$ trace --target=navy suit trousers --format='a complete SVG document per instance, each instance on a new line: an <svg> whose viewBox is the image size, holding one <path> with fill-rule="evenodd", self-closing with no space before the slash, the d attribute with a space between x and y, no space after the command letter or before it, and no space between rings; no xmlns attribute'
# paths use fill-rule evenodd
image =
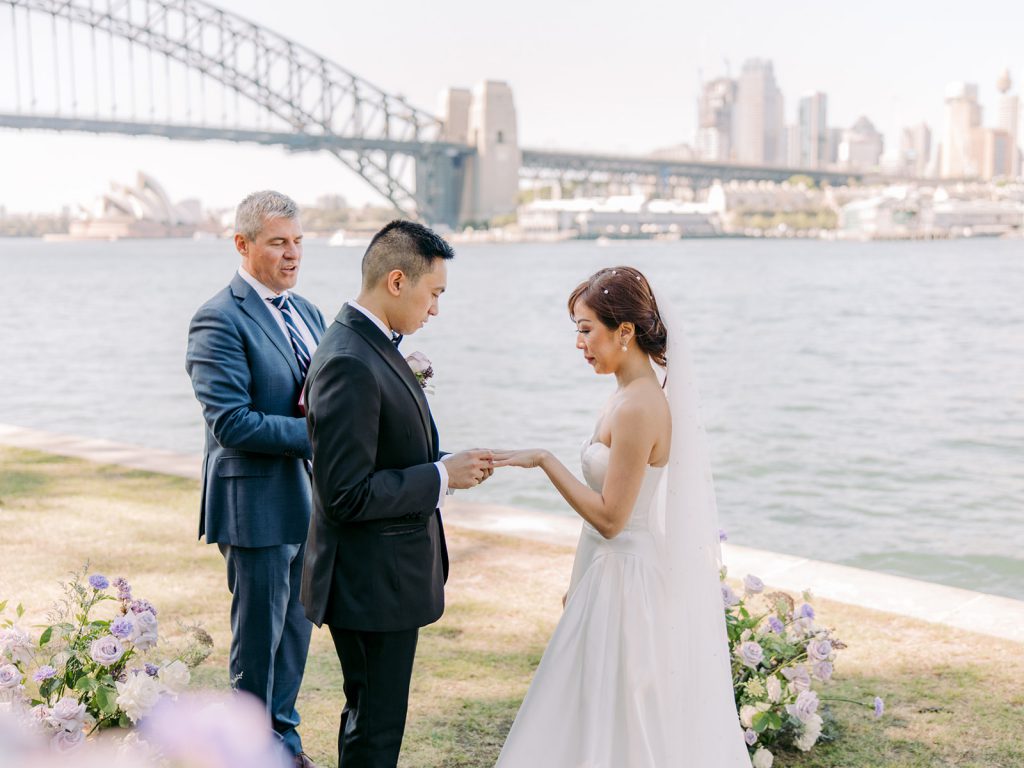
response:
<svg viewBox="0 0 1024 768"><path fill-rule="evenodd" d="M232 594L231 613L232 641L230 651L229 669L233 687L253 694L266 704L275 731L292 754L304 751L296 729L300 720L295 704L303 676L312 628L299 600L304 544L291 544L252 548L219 543L218 547L226 560L228 586Z"/></svg>

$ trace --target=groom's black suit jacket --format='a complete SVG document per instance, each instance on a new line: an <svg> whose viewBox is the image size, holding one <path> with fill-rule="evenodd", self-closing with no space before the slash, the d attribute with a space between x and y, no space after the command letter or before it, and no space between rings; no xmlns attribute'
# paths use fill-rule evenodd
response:
<svg viewBox="0 0 1024 768"><path fill-rule="evenodd" d="M440 490L439 472L432 462L439 460L437 432L425 396L407 362L390 340L362 313L346 304L321 340L311 362L305 387L307 425L313 452L313 504L300 595L307 617L317 624L352 630L390 632L424 626L437 620L443 612L443 586L448 572L448 558L440 514L436 507Z"/></svg>

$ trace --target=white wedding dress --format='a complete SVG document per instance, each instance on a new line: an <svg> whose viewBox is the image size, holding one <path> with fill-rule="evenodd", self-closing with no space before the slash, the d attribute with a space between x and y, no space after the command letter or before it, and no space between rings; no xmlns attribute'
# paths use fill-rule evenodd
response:
<svg viewBox="0 0 1024 768"><path fill-rule="evenodd" d="M608 540L584 521L573 568L567 603L499 757L496 768L750 768L751 764L736 710L719 576L720 558L717 512L706 440L699 413L699 398L684 334L662 305L662 316L669 331L667 395L672 419L672 441L667 467L647 467L638 497L623 532ZM589 488L602 491L611 449L592 439L583 446L582 471Z"/></svg>

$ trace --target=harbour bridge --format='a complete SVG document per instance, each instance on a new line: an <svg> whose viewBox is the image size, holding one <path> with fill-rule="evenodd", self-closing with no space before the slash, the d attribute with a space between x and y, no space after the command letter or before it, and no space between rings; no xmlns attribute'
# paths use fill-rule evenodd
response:
<svg viewBox="0 0 1024 768"><path fill-rule="evenodd" d="M513 125L497 129L497 137L481 135L481 130L453 130L451 115L438 117L354 74L350 70L273 31L201 0L0 0L0 51L9 44L7 62L0 66L0 128L157 136L175 140L244 142L328 153L356 173L403 215L452 226L495 213L481 203L495 175L484 170L493 165L494 143L506 141ZM784 180L799 172L819 182L844 183L857 174L519 148L514 142L504 150L503 163L511 165L513 191L518 177L648 183L662 195L675 186L702 186L717 180Z"/></svg>

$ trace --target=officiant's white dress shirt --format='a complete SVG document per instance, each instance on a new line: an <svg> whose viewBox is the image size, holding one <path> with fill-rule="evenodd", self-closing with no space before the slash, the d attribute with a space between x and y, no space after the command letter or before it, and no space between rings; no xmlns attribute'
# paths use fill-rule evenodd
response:
<svg viewBox="0 0 1024 768"><path fill-rule="evenodd" d="M272 315L283 333L285 339L290 341L290 336L282 311L272 304L271 300L282 294L277 293L263 284L240 265L238 272L239 276L249 284L265 302ZM296 310L292 316L311 357L318 344L300 313ZM289 296L287 289L282 295Z"/></svg>

